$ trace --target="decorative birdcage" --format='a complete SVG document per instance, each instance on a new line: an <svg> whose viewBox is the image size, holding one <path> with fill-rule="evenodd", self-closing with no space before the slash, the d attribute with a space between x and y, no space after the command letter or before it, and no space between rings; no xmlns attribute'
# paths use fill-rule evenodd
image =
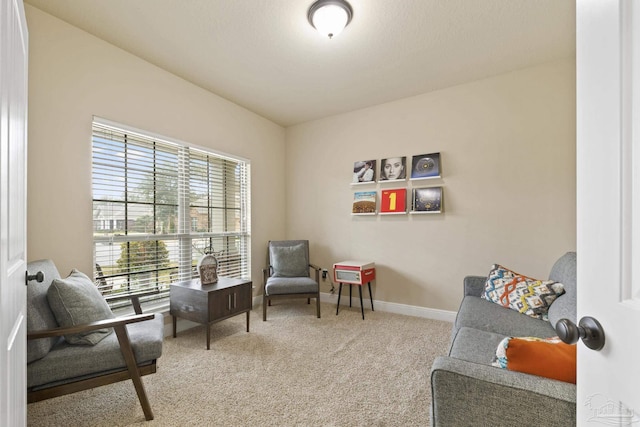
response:
<svg viewBox="0 0 640 427"><path fill-rule="evenodd" d="M200 259L197 265L197 269L200 279L202 285L206 285L213 284L217 283L218 279L217 271L218 269L218 261L213 250L208 248L210 250L205 250L205 254Z"/></svg>

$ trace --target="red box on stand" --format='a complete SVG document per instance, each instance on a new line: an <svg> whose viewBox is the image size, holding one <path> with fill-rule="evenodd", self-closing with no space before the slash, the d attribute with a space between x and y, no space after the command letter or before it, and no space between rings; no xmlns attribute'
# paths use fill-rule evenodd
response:
<svg viewBox="0 0 640 427"><path fill-rule="evenodd" d="M362 285L375 279L375 262L366 262L349 260L336 263L333 266L334 278L334 282L339 283Z"/></svg>

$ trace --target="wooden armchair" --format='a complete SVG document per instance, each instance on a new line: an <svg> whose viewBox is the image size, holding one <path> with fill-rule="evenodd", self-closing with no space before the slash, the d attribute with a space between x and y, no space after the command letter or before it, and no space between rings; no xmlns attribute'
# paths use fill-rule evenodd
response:
<svg viewBox="0 0 640 427"><path fill-rule="evenodd" d="M309 262L309 240L287 240L283 241L268 241L268 267L263 269L263 321L267 320L267 305L271 305L271 300L281 298L306 298L309 305L311 297L316 299L316 312L317 318L321 318L320 309L319 274L320 268ZM314 279L310 275L310 270L314 270Z"/></svg>
<svg viewBox="0 0 640 427"><path fill-rule="evenodd" d="M146 420L153 420L153 415L141 377L156 372L156 361L162 352L164 322L162 314L141 314L139 295L131 296L136 315L117 318L110 318L63 327L59 326L47 296L53 281L61 278L52 260L30 262L27 269L31 274L42 270L45 280L40 283L34 280L28 282L27 333L28 344L27 351L27 398L30 403L129 379L133 381ZM106 335L93 345L70 343L71 338L96 333ZM116 334L111 334L109 328L113 328Z"/></svg>

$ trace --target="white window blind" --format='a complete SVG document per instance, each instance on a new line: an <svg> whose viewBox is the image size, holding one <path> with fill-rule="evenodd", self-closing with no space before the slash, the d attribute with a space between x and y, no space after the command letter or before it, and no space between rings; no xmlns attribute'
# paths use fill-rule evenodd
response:
<svg viewBox="0 0 640 427"><path fill-rule="evenodd" d="M250 278L249 165L246 161L206 151L96 119L93 123L93 172L92 176L95 277L97 286L107 298L129 293L154 292L142 301L168 297L170 283L197 277L196 264L205 251L215 253L219 263L218 276Z"/></svg>

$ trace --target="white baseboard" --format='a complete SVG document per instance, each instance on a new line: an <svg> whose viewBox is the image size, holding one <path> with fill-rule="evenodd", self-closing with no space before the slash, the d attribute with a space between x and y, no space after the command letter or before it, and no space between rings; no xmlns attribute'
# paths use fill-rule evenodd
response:
<svg viewBox="0 0 640 427"><path fill-rule="evenodd" d="M457 314L456 312L452 311L443 310L409 305L389 302L373 300L374 310L393 313L426 318L443 321L454 322ZM337 304L338 297L337 294L321 293L321 302ZM360 303L359 296L354 295L352 299L352 306L360 308ZM341 305L349 305L349 296L342 295L340 301ZM364 309L371 308L371 300L363 297Z"/></svg>
<svg viewBox="0 0 640 427"><path fill-rule="evenodd" d="M255 307L260 306L262 305L263 297L262 295L258 295L253 297L253 306L255 310Z"/></svg>
<svg viewBox="0 0 640 427"><path fill-rule="evenodd" d="M450 311L388 302L374 300L374 309L380 311L432 319L454 323L457 313L454 311ZM337 304L337 294L321 293L321 302ZM262 295L253 298L254 309L262 304ZM354 295L352 299L352 306L360 308L359 296ZM341 301L341 305L349 305L349 297L342 294ZM370 299L363 298L363 302L365 310L371 307Z"/></svg>

